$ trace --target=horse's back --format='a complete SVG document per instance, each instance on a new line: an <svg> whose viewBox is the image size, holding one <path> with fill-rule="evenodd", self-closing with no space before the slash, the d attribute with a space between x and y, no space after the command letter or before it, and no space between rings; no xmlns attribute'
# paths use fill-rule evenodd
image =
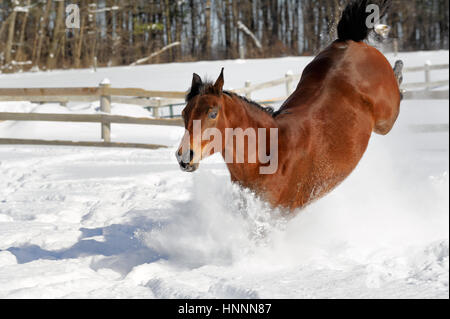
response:
<svg viewBox="0 0 450 319"><path fill-rule="evenodd" d="M383 54L373 47L363 42L350 41L336 41L324 50L306 67L296 90L286 101L281 108L279 113L302 111L311 107L317 107L318 101L324 101L324 97L331 97L325 103L333 102L333 107L340 108L339 102L351 100L353 106L367 108L372 117L372 130L379 134L387 134L392 128L398 116L401 97L397 81L393 69Z"/></svg>

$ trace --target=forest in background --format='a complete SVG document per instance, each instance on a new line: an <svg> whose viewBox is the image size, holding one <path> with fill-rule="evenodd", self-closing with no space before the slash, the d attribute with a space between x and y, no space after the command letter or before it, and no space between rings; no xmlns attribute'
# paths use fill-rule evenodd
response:
<svg viewBox="0 0 450 319"><path fill-rule="evenodd" d="M336 23L348 0L152 0L0 0L0 72L15 72L25 70L40 70L127 65L134 63L157 63L242 58L261 58L294 55L312 55L336 38ZM391 9L386 21L392 28L389 41L396 40L399 51L449 49L449 0L393 0ZM77 4L80 10L80 28L66 28L66 6L70 4Z"/></svg>

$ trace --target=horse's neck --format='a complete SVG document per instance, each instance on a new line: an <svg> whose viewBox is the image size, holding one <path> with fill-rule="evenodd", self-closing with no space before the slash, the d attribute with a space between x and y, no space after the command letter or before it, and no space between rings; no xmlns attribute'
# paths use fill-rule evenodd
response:
<svg viewBox="0 0 450 319"><path fill-rule="evenodd" d="M225 127L230 128L240 128L244 129L251 128L255 129L256 131L260 128L265 128L276 127L276 123L272 115L259 108L251 103L237 97L227 97L233 100L226 105L227 110L226 112L227 114L225 122Z"/></svg>
<svg viewBox="0 0 450 319"><path fill-rule="evenodd" d="M258 107L238 98L233 98L234 103L229 103L228 114L225 121L225 128L230 128L234 129L238 128L242 128L244 131L248 129L253 129L258 139L263 138L258 134L258 129L266 128L266 141L265 145L269 145L270 132L270 128L276 128L277 124L272 116ZM248 163L248 150L244 151L246 156L243 163L236 163L236 143L233 143L233 161L227 165L233 180L238 181L245 186L249 186L248 183L251 183L255 177L260 175L260 166L262 165L259 161L258 155L256 155L256 163ZM226 158L224 153L229 152L225 144L222 154L226 160ZM258 142L256 148L256 154L258 154Z"/></svg>

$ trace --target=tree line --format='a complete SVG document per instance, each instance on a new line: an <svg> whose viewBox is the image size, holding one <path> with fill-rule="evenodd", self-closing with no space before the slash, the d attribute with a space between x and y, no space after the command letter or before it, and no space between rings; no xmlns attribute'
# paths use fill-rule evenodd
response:
<svg viewBox="0 0 450 319"><path fill-rule="evenodd" d="M316 53L336 37L336 25L348 0L134 0L0 0L0 71L13 72L32 69L79 68L102 66L128 65L135 62L146 63L244 58L259 58L292 55L310 55ZM395 40L399 50L407 51L418 50L449 49L449 0L393 0L386 23L392 27L390 38ZM66 28L67 15L66 6L74 3L79 7L80 28Z"/></svg>

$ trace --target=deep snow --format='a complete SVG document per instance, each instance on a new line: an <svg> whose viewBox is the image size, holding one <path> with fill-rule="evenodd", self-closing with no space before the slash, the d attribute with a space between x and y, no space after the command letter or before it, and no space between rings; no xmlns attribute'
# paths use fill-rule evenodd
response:
<svg viewBox="0 0 450 319"><path fill-rule="evenodd" d="M182 128L166 127L112 125L113 140L166 144L170 148L151 151L143 150L20 146L0 146L0 297L19 298L71 297L80 298L319 298L448 298L449 252L449 137L448 132L414 133L410 125L425 124L448 124L448 101L429 101L404 101L398 123L388 136L373 135L369 147L360 164L350 177L332 193L307 208L290 221L277 218L279 212L271 210L249 192L231 184L222 160L217 155L200 164L200 170L190 175L180 171L173 154L183 132ZM241 87L246 79L258 82L283 76L288 69L299 71L311 58L284 58L267 60L223 61L101 69L96 74L89 70L7 75L0 75L0 87L95 85L107 76L114 86L144 87L149 89L182 90L188 86L192 72L214 75L221 66L226 66L226 87ZM86 140L99 140L99 124L3 122L0 126L0 137L47 138ZM0 111L43 112L95 112L99 104L70 104L68 109L52 104L38 105L22 102L0 103ZM406 66L419 65L430 59L435 64L448 62L448 51L401 54ZM134 106L113 105L113 113L150 117L146 110ZM260 98L283 96L283 86L254 96ZM405 75L406 81L421 81L422 73ZM448 78L448 70L432 75L437 79Z"/></svg>

